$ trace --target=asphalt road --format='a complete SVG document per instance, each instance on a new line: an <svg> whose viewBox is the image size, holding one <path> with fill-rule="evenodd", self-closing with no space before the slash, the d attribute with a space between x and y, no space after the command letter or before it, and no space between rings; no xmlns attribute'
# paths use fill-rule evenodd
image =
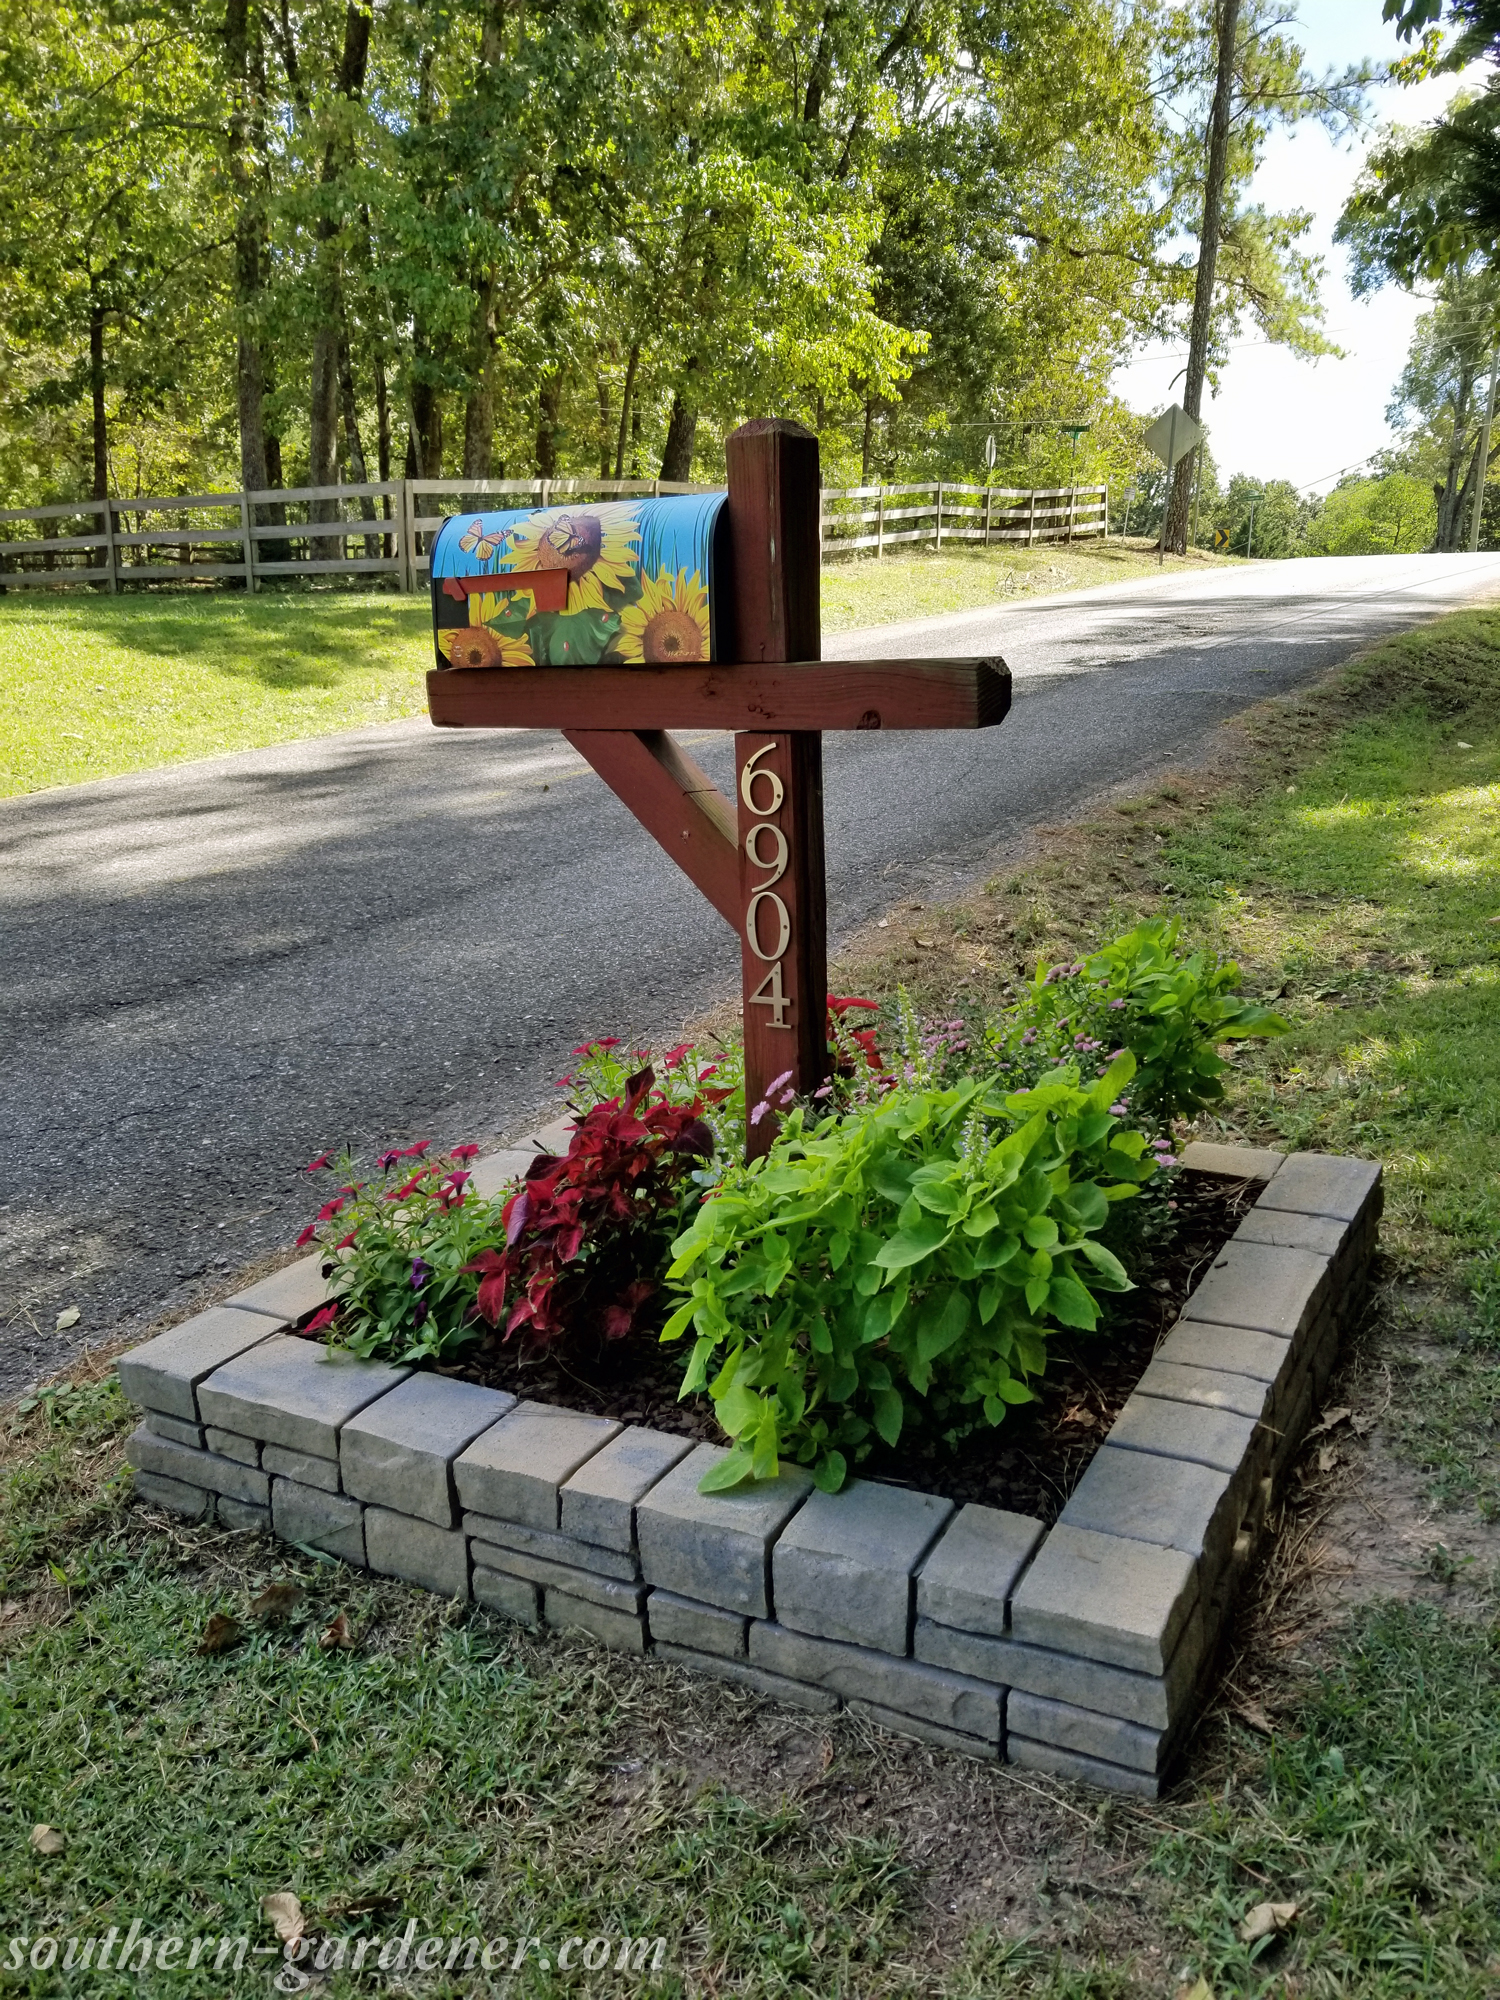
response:
<svg viewBox="0 0 1500 2000"><path fill-rule="evenodd" d="M455 733L410 722L33 795L0 806L0 963L4 969L0 1082L9 1154L0 1202L0 1396L61 1365L83 1343L116 1336L228 1288L230 1277L295 1234L310 1206L298 1166L332 1144L515 1135L548 1105L571 1046L596 1033L659 1037L737 985L735 939L568 747L548 732ZM1371 641L1500 588L1500 557L1315 560L1171 576L830 639L829 658L1004 655L1015 674L1015 708L1001 729L970 735L836 735L826 740L830 923L838 937L903 896L938 896L986 871L986 860L1027 828L1068 814L1101 789L1203 752L1217 722L1269 693L1302 683ZM728 788L728 739L705 738L695 753ZM54 1334L58 1311L77 1305L79 1325Z"/></svg>

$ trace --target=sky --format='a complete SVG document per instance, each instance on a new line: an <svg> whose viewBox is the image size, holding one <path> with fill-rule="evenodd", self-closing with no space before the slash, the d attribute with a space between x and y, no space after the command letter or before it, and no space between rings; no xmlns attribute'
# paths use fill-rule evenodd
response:
<svg viewBox="0 0 1500 2000"><path fill-rule="evenodd" d="M1347 282L1347 253L1331 240L1336 221L1379 124L1419 124L1439 114L1461 79L1438 77L1410 87L1387 85L1371 93L1371 123L1355 140L1336 141L1315 125L1272 135L1249 195L1271 210L1304 208L1316 218L1302 245L1324 256L1324 330L1345 354L1309 360L1257 340L1249 324L1221 373L1218 396L1205 395L1204 415L1221 479L1239 471L1260 479L1283 478L1310 491L1327 492L1340 473L1392 441L1384 413L1424 302L1390 285L1366 301L1354 300ZM1314 74L1367 57L1385 63L1406 50L1381 18L1382 0L1297 0L1298 36ZM1114 372L1113 390L1138 411L1154 412L1181 398L1186 339L1146 350Z"/></svg>

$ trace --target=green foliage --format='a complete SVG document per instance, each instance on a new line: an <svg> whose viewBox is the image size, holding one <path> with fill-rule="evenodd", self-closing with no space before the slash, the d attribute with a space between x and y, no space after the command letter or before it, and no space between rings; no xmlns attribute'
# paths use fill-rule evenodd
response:
<svg viewBox="0 0 1500 2000"><path fill-rule="evenodd" d="M1154 1170L1143 1134L1125 1129L1111 1106L1135 1070L1124 1054L1091 1086L1082 1088L1076 1068L1060 1070L1033 1090L1005 1094L973 1078L954 1089L896 1090L884 1103L807 1124L794 1110L767 1157L729 1175L676 1245L670 1275L687 1297L664 1328L663 1340L697 1334L682 1393L708 1387L733 1450L704 1483L709 1490L775 1474L781 1455L812 1466L819 1486L836 1491L876 1436L895 1444L911 1402L979 1409L992 1425L1033 1394L1026 1383L1044 1369L1047 1323L1091 1329L1098 1323L1097 1291L1129 1288L1119 1261L1098 1239L1114 1202L1127 1199Z"/></svg>
<svg viewBox="0 0 1500 2000"><path fill-rule="evenodd" d="M1343 482L1324 498L1308 527L1305 551L1310 555L1340 556L1423 551L1432 545L1437 516L1431 485L1406 472L1394 471L1377 478L1357 478Z"/></svg>
<svg viewBox="0 0 1500 2000"><path fill-rule="evenodd" d="M1029 995L986 1030L985 1044L1002 1077L1044 1062L1087 1059L1111 1044L1130 1053L1138 1071L1128 1096L1146 1117L1164 1120L1193 1113L1223 1097L1224 1062L1214 1051L1219 1042L1284 1035L1288 1024L1267 1007L1238 995L1239 966L1203 948L1185 957L1179 950L1177 920L1149 919L1082 962L1038 968Z"/></svg>

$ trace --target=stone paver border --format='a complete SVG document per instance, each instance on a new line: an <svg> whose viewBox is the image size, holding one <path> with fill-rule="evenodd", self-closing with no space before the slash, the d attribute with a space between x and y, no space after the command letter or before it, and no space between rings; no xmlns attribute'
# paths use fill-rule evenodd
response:
<svg viewBox="0 0 1500 2000"><path fill-rule="evenodd" d="M695 1668L820 1714L842 1707L931 1744L1154 1798L1211 1682L1216 1645L1277 1486L1310 1421L1367 1278L1382 1200L1379 1165L1345 1157L1263 1152L1194 1142L1184 1165L1260 1185L1258 1199L1193 1293L1051 1530L1032 1518L862 1479L827 1497L798 1469L727 1494L701 1495L697 1482L721 1448L354 1358L286 1335L324 1292L315 1259L307 1259L122 1356L119 1378L144 1417L126 1449L141 1497L195 1519L273 1534L527 1623L580 1630L610 1646ZM522 1148L476 1163L475 1186L491 1193L566 1134L551 1126Z"/></svg>

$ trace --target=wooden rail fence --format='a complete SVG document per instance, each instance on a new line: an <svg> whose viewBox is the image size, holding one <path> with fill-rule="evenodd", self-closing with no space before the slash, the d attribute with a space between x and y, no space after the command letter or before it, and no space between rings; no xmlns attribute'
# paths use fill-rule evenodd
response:
<svg viewBox="0 0 1500 2000"><path fill-rule="evenodd" d="M388 576L405 592L425 587L429 541L447 515L486 503L507 507L709 491L704 485L664 481L485 481L437 479L166 497L112 498L0 511L0 590L102 585L111 595L128 584L231 583L254 593L265 580L329 575ZM917 485L824 490L821 529L824 561L913 542L1054 542L1107 532L1107 489L1091 488L1022 492L937 482Z"/></svg>

